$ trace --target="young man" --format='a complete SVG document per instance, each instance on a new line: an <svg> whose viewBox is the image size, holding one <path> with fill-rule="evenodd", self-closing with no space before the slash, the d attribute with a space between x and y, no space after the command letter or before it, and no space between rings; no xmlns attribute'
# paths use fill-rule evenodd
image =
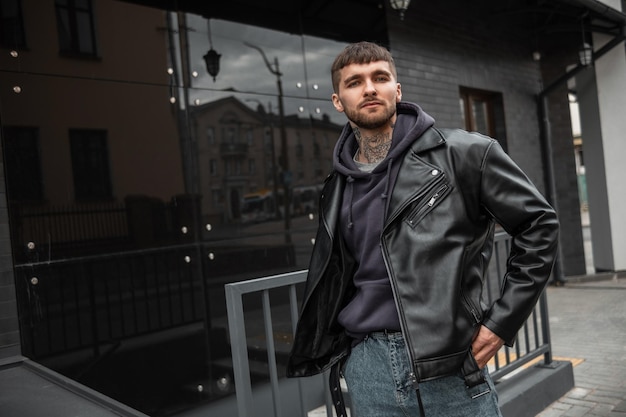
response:
<svg viewBox="0 0 626 417"><path fill-rule="evenodd" d="M349 119L334 150L334 170L327 179L320 200L319 227L311 259L302 308L286 373L291 377L308 376L331 369L331 391L339 415L346 415L337 381L341 365L356 416L433 416L437 417L500 416L496 393L485 366L504 343L511 345L547 283L556 254L558 223L554 211L526 176L493 139L463 130L436 130L433 119L414 103L402 102L394 61L387 50L369 42L348 45L332 64L333 105ZM494 226L498 222L513 238L500 298L488 307L481 300L482 286L493 247Z"/></svg>

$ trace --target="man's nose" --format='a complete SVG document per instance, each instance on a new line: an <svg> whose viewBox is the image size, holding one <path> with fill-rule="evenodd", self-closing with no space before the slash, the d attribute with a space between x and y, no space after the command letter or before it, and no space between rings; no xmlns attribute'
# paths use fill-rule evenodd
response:
<svg viewBox="0 0 626 417"><path fill-rule="evenodd" d="M375 95L377 94L374 82L371 80L366 80L365 85L364 94L368 96L371 95Z"/></svg>

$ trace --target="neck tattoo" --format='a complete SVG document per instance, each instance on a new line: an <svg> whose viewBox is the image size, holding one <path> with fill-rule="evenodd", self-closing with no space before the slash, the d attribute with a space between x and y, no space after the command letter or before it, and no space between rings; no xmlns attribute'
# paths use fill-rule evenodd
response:
<svg viewBox="0 0 626 417"><path fill-rule="evenodd" d="M363 136L359 128L355 127L354 131L357 142L359 145L358 155L362 157L369 164L382 162L387 155L391 147L392 139L392 131L382 133L378 133L367 137Z"/></svg>

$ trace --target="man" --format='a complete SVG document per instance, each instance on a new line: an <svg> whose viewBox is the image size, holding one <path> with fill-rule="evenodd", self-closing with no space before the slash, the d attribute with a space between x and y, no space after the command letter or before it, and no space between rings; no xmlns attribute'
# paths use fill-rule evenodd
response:
<svg viewBox="0 0 626 417"><path fill-rule="evenodd" d="M432 416L439 417L472 416L500 416L496 393L485 366L504 343L511 345L547 283L556 254L558 223L554 211L526 176L493 139L463 130L436 130L433 119L414 103L402 102L394 61L387 50L369 42L348 45L332 64L333 105L349 119L334 150L333 171L327 179L320 200L319 227L310 263L302 308L286 373L289 377L308 376L331 369L331 391L339 415L345 415L337 379L341 365L356 416ZM498 223L513 237L500 299L487 307L481 298L483 281L493 247L494 226Z"/></svg>

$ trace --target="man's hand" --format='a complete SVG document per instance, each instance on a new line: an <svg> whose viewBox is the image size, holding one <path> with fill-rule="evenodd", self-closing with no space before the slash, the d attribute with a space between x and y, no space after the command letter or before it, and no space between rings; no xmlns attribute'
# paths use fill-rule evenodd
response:
<svg viewBox="0 0 626 417"><path fill-rule="evenodd" d="M480 330L474 337L472 344L472 351L475 358L480 369L482 369L504 344L504 340L499 337L485 326L481 326Z"/></svg>

